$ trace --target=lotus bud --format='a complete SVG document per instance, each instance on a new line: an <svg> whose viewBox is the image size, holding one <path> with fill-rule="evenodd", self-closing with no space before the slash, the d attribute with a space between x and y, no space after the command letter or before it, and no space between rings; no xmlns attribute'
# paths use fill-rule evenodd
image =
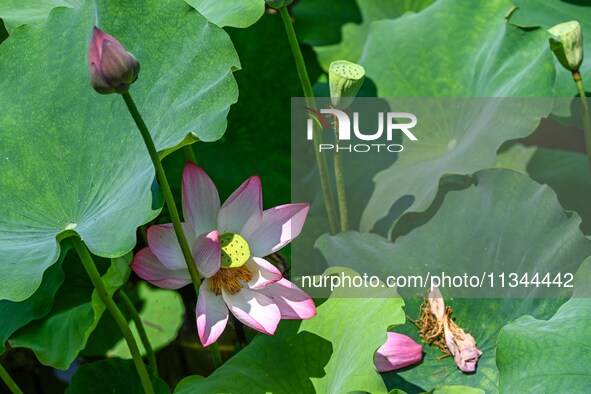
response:
<svg viewBox="0 0 591 394"><path fill-rule="evenodd" d="M416 343L414 340L407 336L402 334L391 332L387 332L388 337L386 343L379 348L375 357L375 363L376 369L380 372L384 372L391 371L407 367L416 364L422 360L422 346Z"/></svg>
<svg viewBox="0 0 591 394"><path fill-rule="evenodd" d="M91 84L96 91L101 94L118 93L126 93L133 82L137 79L140 67L138 62L135 57L124 48L115 38L96 27L94 28L88 54L90 71L90 76Z"/></svg>
<svg viewBox="0 0 591 394"><path fill-rule="evenodd" d="M265 0L266 4L270 7L276 9L282 8L282 7L290 5L293 1L294 0Z"/></svg>
<svg viewBox="0 0 591 394"><path fill-rule="evenodd" d="M350 106L362 86L365 76L365 69L360 65L343 60L331 62L329 69L329 83L332 105L338 109L345 109Z"/></svg>
<svg viewBox="0 0 591 394"><path fill-rule="evenodd" d="M550 38L550 47L553 52L563 67L572 72L578 71L583 59L583 48L581 27L578 21L571 21L569 22L561 23L549 29L549 33L554 36Z"/></svg>

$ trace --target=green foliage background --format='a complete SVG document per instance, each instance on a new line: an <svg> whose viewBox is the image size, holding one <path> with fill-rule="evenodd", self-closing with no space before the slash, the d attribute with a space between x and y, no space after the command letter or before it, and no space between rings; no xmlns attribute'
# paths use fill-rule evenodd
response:
<svg viewBox="0 0 591 394"><path fill-rule="evenodd" d="M426 346L424 362L414 367L379 375L373 367L374 351L384 342L388 328L420 339L406 315L417 318L420 299L402 300L395 292L384 298L318 300L318 315L309 321L283 321L274 337L258 335L241 351L231 325L220 341L229 361L213 373L207 353L197 343L194 319L195 295L187 288L178 293L152 289L129 276L130 253L145 245L141 235L148 223L169 222L148 158L130 118L117 96L97 96L89 86L86 53L91 27L96 23L123 42L140 60L143 70L132 92L154 136L176 196L180 196L182 170L189 148L217 185L223 199L251 174L261 175L265 208L290 201L290 98L302 94L281 18L260 0L195 0L110 2L99 0L4 0L0 2L0 330L0 347L11 349L1 360L28 391L40 384L62 393L65 383L56 383L51 367L74 373L67 393L104 392L113 388L136 393L138 386L129 356L66 238L76 233L86 240L115 301L117 289L125 288L147 322L161 318L166 327L148 332L159 350L160 378L153 377L158 392L388 393L538 392L545 390L584 393L591 385L589 315L589 265L591 221L591 180L579 129L565 127L579 114L570 75L553 58L548 47L548 27L575 18L582 22L583 36L590 35L591 4L560 0L303 0L289 7L312 82L323 80L330 61L342 58L362 64L367 70L366 90L382 96L415 98L418 105L428 106L428 97L564 97L535 107L515 108L515 117L498 124L479 124L477 107L456 123L458 116L435 111L431 123L452 124L433 137L429 148L411 150L372 178L373 192L354 232L320 236L315 245L329 266L355 268L359 259L372 259L377 272L392 273L397 259L419 261L441 258L468 262L489 259L502 266L537 251L540 271L558 265L578 269L574 299L484 299L450 300L458 323L473 334L484 352L475 375L461 374L450 359L438 360L439 350ZM387 212L405 196L413 196L413 203L391 218ZM583 79L591 78L591 62L583 62ZM460 187L450 187L458 175L467 182ZM385 222L389 231L368 235ZM495 256L482 252L497 247ZM315 224L316 209L307 222ZM319 81L315 91L327 90Z"/></svg>

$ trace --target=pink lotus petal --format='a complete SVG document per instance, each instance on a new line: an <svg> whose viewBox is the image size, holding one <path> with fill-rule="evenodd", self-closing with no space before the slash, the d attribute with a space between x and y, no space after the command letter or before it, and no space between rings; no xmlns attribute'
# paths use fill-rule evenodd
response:
<svg viewBox="0 0 591 394"><path fill-rule="evenodd" d="M246 181L225 201L220 210L218 216L218 225L221 234L228 232L241 234L244 227L255 227L260 223L262 216L262 190L259 176L252 176Z"/></svg>
<svg viewBox="0 0 591 394"><path fill-rule="evenodd" d="M208 278L214 275L220 268L221 250L220 248L218 231L215 230L209 233L200 235L195 241L192 248L194 261L200 274L205 277Z"/></svg>
<svg viewBox="0 0 591 394"><path fill-rule="evenodd" d="M208 346L216 341L223 332L226 326L229 316L228 309L221 295L217 295L209 289L209 282L206 278L201 285L196 310L198 332L202 346Z"/></svg>
<svg viewBox="0 0 591 394"><path fill-rule="evenodd" d="M278 306L281 313L281 317L285 319L307 319L316 315L316 309L313 300L303 291L294 284L286 279L282 279L279 281L268 285L259 291L272 300Z"/></svg>
<svg viewBox="0 0 591 394"><path fill-rule="evenodd" d="M109 81L117 81L125 75L126 79L131 79L133 76L133 70L127 66L128 53L120 43L116 41L104 40L103 43L101 59L101 68L104 78Z"/></svg>
<svg viewBox="0 0 591 394"><path fill-rule="evenodd" d="M149 248L143 248L135 255L131 264L132 270L141 278L149 282L158 287L169 289L178 289L192 282L187 268L183 269L172 270L162 264Z"/></svg>
<svg viewBox="0 0 591 394"><path fill-rule="evenodd" d="M164 224L162 225L154 225L149 227L147 232L148 244L153 253L159 259L161 263L170 269L179 269L186 268L186 262L172 224ZM189 245L193 244L195 238L186 231L187 226L183 224L185 234Z"/></svg>
<svg viewBox="0 0 591 394"><path fill-rule="evenodd" d="M220 202L218 192L214 184L210 178L201 167L190 162L185 165L183 173L182 207L185 220L194 235L199 235L211 231L217 228L217 217L220 206Z"/></svg>
<svg viewBox="0 0 591 394"><path fill-rule="evenodd" d="M378 371L383 372L391 371L407 367L422 361L422 346L416 343L414 340L407 336L402 334L391 332L387 332L388 337L386 343L379 348L375 357L375 364Z"/></svg>
<svg viewBox="0 0 591 394"><path fill-rule="evenodd" d="M256 330L266 334L273 335L281 318L281 314L277 305L264 295L258 291L244 287L237 293L233 295L228 292L223 288L222 295L228 307L237 319L246 325Z"/></svg>
<svg viewBox="0 0 591 394"><path fill-rule="evenodd" d="M106 39L108 40L117 41L112 36L102 31L102 30L95 26L93 29L88 55L89 65L96 64L94 65L100 66L100 60L102 56L103 41Z"/></svg>
<svg viewBox="0 0 591 394"><path fill-rule="evenodd" d="M277 268L267 261L261 258L253 257L244 264L254 276L248 284L251 289L258 289L263 288L269 284L276 282L282 279L282 274Z"/></svg>
<svg viewBox="0 0 591 394"><path fill-rule="evenodd" d="M90 71L91 85L96 89L100 89L105 92L114 92L114 88L110 86L108 82L106 81L104 77L98 70L98 66L94 63L90 65Z"/></svg>
<svg viewBox="0 0 591 394"><path fill-rule="evenodd" d="M248 241L252 256L263 257L279 250L299 235L304 224L309 208L308 204L285 204L287 205L278 206L264 211L261 222L256 229L243 233L244 238Z"/></svg>

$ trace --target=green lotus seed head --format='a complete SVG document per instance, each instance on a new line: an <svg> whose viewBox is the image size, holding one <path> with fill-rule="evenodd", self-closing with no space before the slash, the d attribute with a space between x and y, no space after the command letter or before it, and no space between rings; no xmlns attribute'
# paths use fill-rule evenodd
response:
<svg viewBox="0 0 591 394"><path fill-rule="evenodd" d="M571 21L569 22L561 23L549 29L549 33L553 35L550 39L550 47L553 52L563 67L572 72L578 71L583 59L583 48L581 27L578 21Z"/></svg>
<svg viewBox="0 0 591 394"><path fill-rule="evenodd" d="M290 5L293 1L294 0L265 0L266 4L272 8L277 9L281 8L281 7Z"/></svg>
<svg viewBox="0 0 591 394"><path fill-rule="evenodd" d="M250 257L250 252L248 244L246 240L238 234L230 233L225 233L219 236L219 239L221 251L221 266L227 268L235 268L240 267L246 263Z"/></svg>
<svg viewBox="0 0 591 394"><path fill-rule="evenodd" d="M352 103L363 83L365 76L365 69L360 65L345 60L333 61L329 68L329 84L332 104L335 108L342 109L348 108Z"/></svg>

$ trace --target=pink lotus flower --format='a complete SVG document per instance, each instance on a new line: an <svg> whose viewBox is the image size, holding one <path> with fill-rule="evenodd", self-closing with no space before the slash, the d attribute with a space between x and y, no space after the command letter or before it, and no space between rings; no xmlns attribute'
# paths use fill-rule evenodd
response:
<svg viewBox="0 0 591 394"><path fill-rule="evenodd" d="M375 366L379 372L386 372L404 368L422 361L422 346L416 343L414 340L407 336L402 334L391 332L387 332L388 337L386 343L379 348L375 357Z"/></svg>
<svg viewBox="0 0 591 394"><path fill-rule="evenodd" d="M88 56L91 84L96 91L101 94L118 93L126 93L133 82L137 79L140 67L138 62L135 57L124 48L115 38L94 26L92 37L89 48Z"/></svg>
<svg viewBox="0 0 591 394"><path fill-rule="evenodd" d="M274 334L280 319L305 319L313 317L316 313L315 305L309 296L289 281L283 278L281 272L263 257L279 250L298 236L304 224L309 208L307 204L288 204L262 211L262 191L259 177L253 176L243 183L221 206L217 189L204 170L189 162L183 172L183 195L182 207L185 219L184 228L199 274L205 278L201 284L196 310L198 333L203 346L207 346L216 341L226 327L230 310L237 319L251 328L270 335ZM171 224L150 226L147 234L149 247L140 250L135 256L131 266L138 276L159 287L170 289L177 289L190 283L191 279L173 228Z"/></svg>

